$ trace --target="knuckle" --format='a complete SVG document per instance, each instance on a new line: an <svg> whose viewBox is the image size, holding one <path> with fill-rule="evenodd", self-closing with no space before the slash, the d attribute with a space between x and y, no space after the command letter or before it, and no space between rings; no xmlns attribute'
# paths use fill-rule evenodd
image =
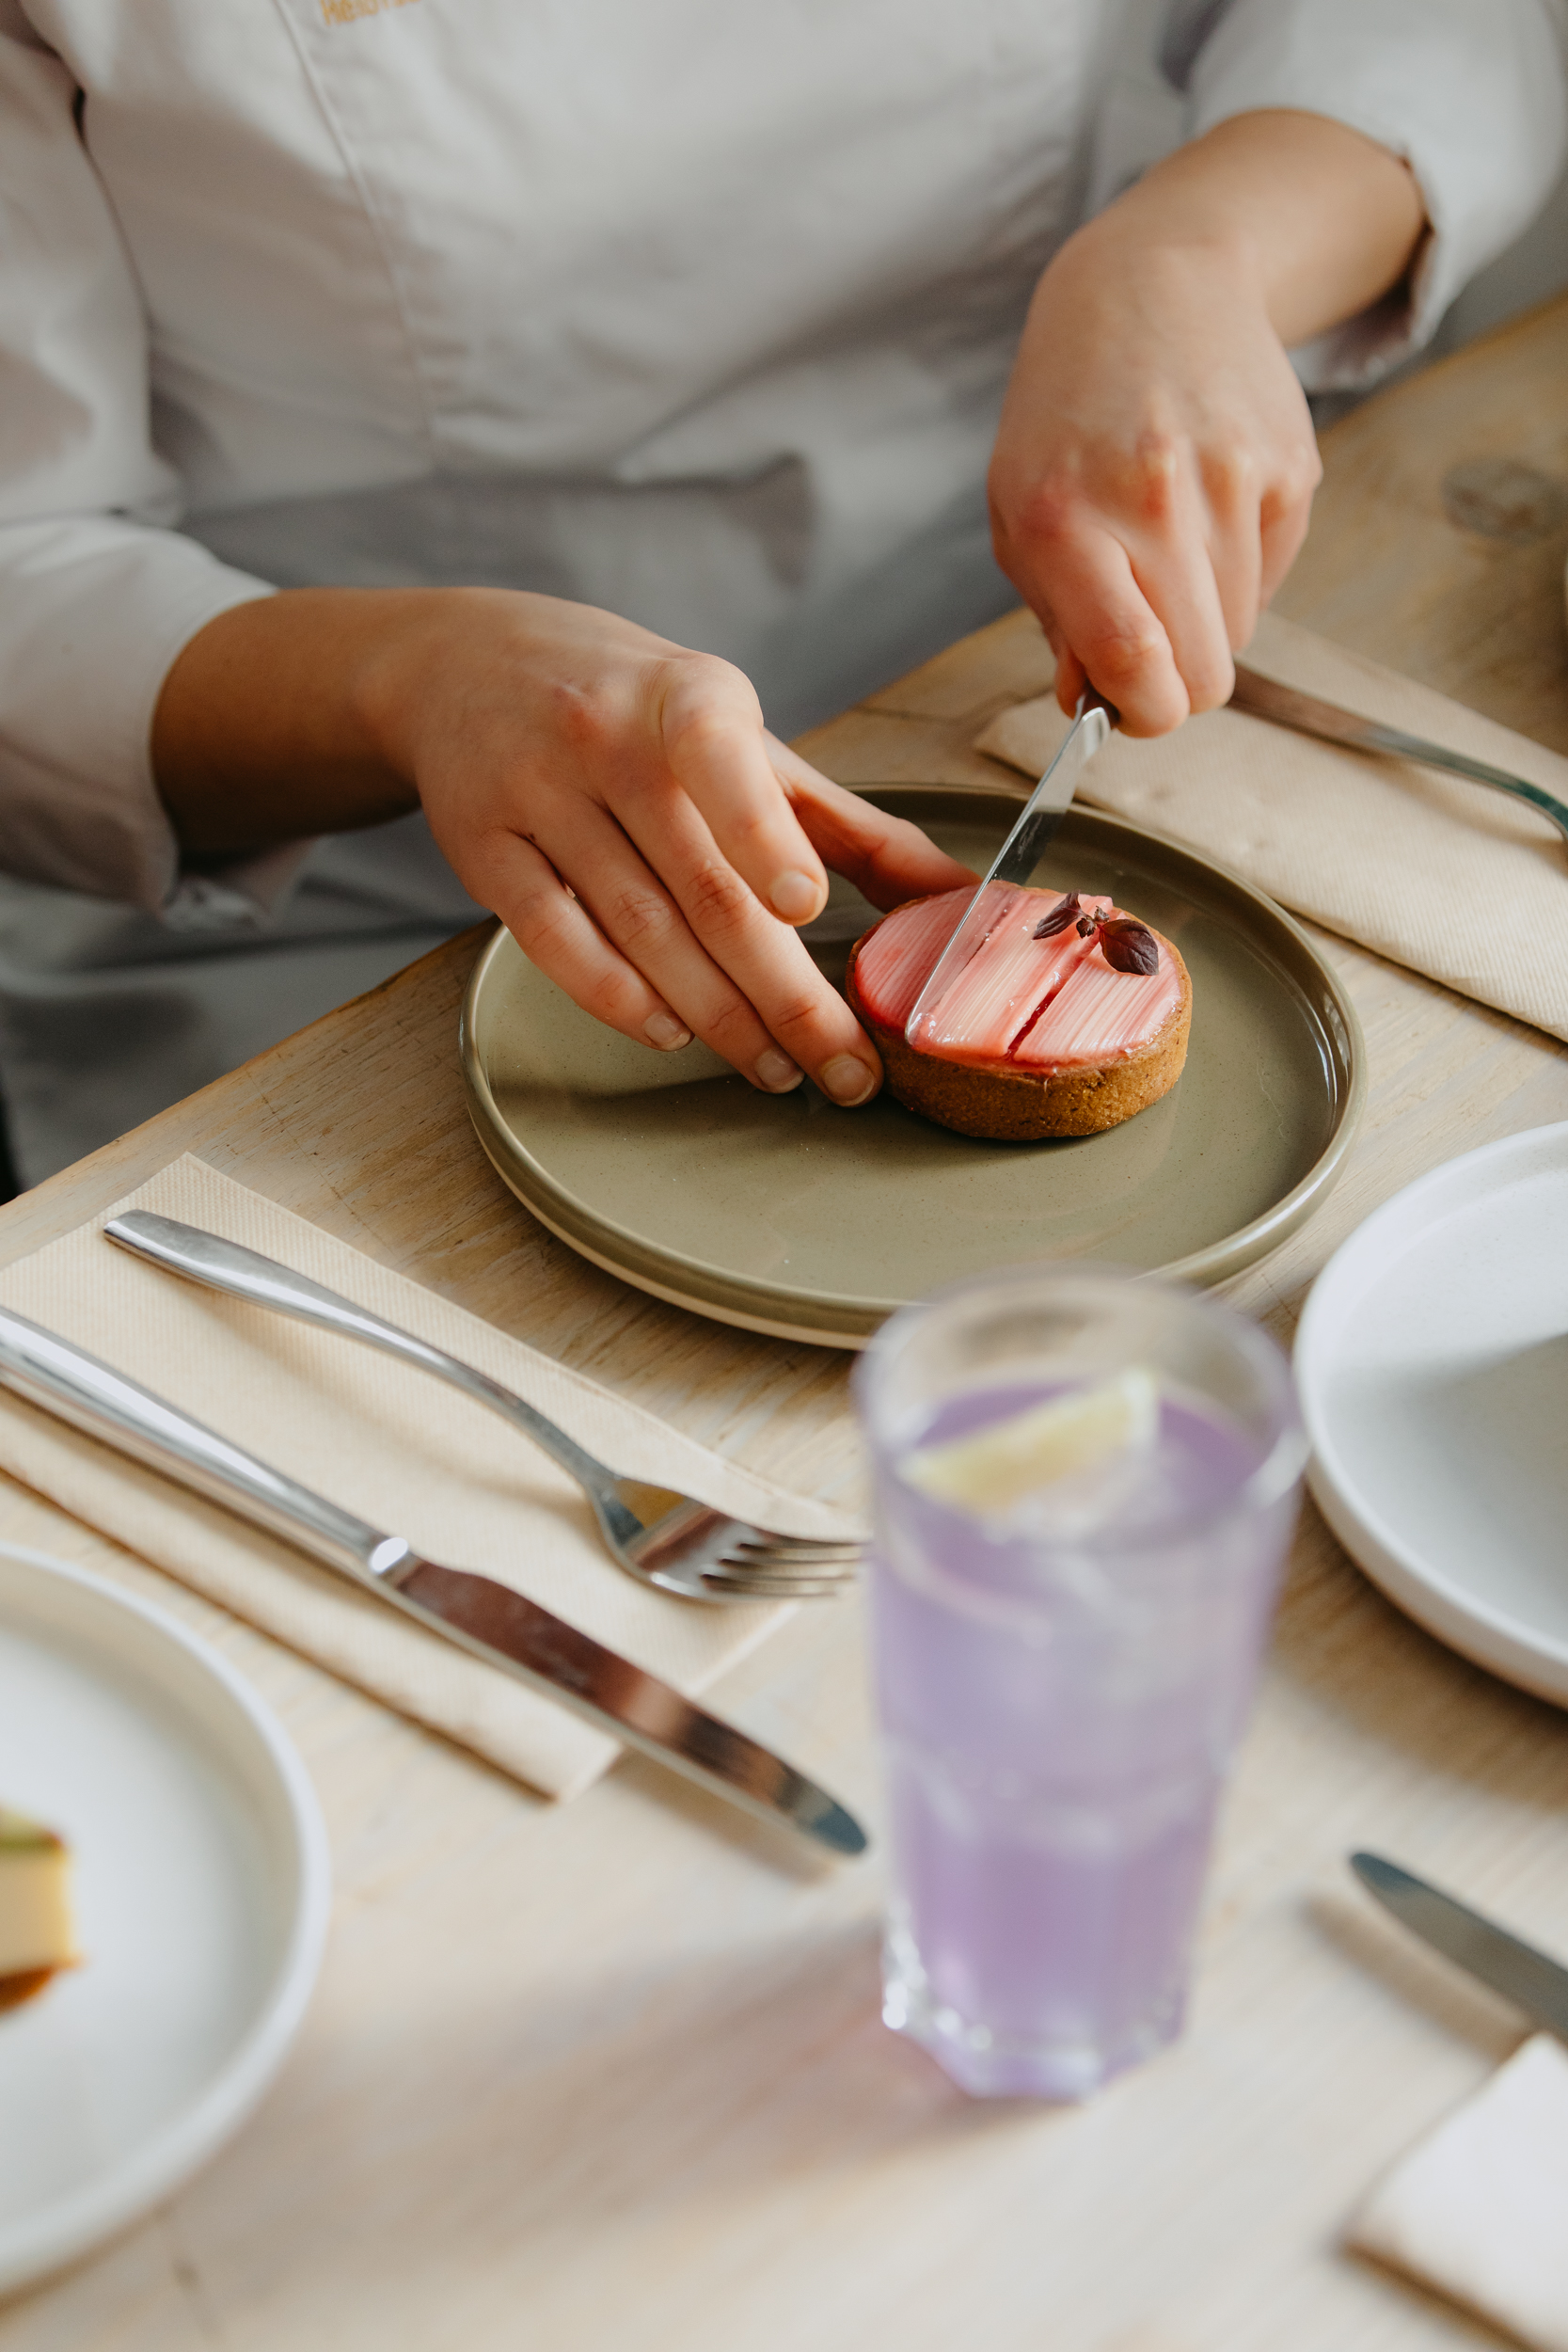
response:
<svg viewBox="0 0 1568 2352"><path fill-rule="evenodd" d="M1082 488L1075 476L1058 469L1039 478L1009 509L993 505L993 529L1008 546L1020 541L1038 549L1059 548L1076 535L1084 504Z"/></svg>
<svg viewBox="0 0 1568 2352"><path fill-rule="evenodd" d="M639 1026L642 1006L639 1001L646 993L640 991L628 977L612 972L602 972L579 990L572 992L580 1007L597 1020L614 1028L628 1029Z"/></svg>
<svg viewBox="0 0 1568 2352"><path fill-rule="evenodd" d="M615 748L620 731L609 695L570 679L556 679L549 689L553 730L568 748L591 758L602 756Z"/></svg>
<svg viewBox="0 0 1568 2352"><path fill-rule="evenodd" d="M1177 502L1181 455L1175 438L1166 432L1152 430L1142 436L1128 469L1127 487L1131 503L1143 521L1161 527L1173 519Z"/></svg>
<svg viewBox="0 0 1568 2352"><path fill-rule="evenodd" d="M820 1007L814 998L800 993L791 993L779 999L769 999L768 1009L768 1025L771 1033L782 1041L814 1031L818 1021Z"/></svg>
<svg viewBox="0 0 1568 2352"><path fill-rule="evenodd" d="M557 956L568 948L574 928L573 903L559 883L542 882L535 884L526 883L508 894L505 914L508 928L532 960L541 961Z"/></svg>
<svg viewBox="0 0 1568 2352"><path fill-rule="evenodd" d="M1254 453L1248 448L1233 445L1206 451L1202 464L1202 476L1205 491L1211 504L1224 511L1234 511L1256 501L1260 473Z"/></svg>
<svg viewBox="0 0 1568 2352"><path fill-rule="evenodd" d="M752 1007L738 992L729 988L721 1000L702 1021L702 1033L705 1041L727 1058L752 1058L761 1049L764 1034L761 1024Z"/></svg>
<svg viewBox="0 0 1568 2352"><path fill-rule="evenodd" d="M1262 501L1266 511L1280 515L1307 505L1323 478L1323 464L1315 444L1291 453L1275 468Z"/></svg>
<svg viewBox="0 0 1568 2352"><path fill-rule="evenodd" d="M1190 711L1194 714L1221 707L1229 701L1235 683L1233 664L1227 661L1223 666L1211 665L1196 669L1185 678Z"/></svg>
<svg viewBox="0 0 1568 2352"><path fill-rule="evenodd" d="M656 949L667 942L675 927L675 913L662 893L651 884L631 882L617 888L610 896L605 910L607 929L621 946L635 957L638 952Z"/></svg>
<svg viewBox="0 0 1568 2352"><path fill-rule="evenodd" d="M749 732L760 728L763 720L755 691L743 672L721 657L695 652L662 659L654 685L667 750L696 755L729 742L742 726Z"/></svg>
<svg viewBox="0 0 1568 2352"><path fill-rule="evenodd" d="M1127 685L1141 678L1164 653L1166 641L1153 630L1132 625L1108 625L1090 632L1074 649L1089 675L1101 686Z"/></svg>
<svg viewBox="0 0 1568 2352"><path fill-rule="evenodd" d="M683 897L692 927L702 933L721 933L737 930L746 920L754 903L750 888L728 865L710 860L697 866L688 878Z"/></svg>

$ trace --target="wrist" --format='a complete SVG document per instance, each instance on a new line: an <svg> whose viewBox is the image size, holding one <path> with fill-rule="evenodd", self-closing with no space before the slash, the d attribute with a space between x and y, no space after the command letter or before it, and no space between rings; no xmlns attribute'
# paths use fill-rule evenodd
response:
<svg viewBox="0 0 1568 2352"><path fill-rule="evenodd" d="M370 756L408 793L410 807L417 805L423 745L479 630L481 607L493 601L497 592L458 588L365 591L365 605L344 671L343 690L354 726Z"/></svg>
<svg viewBox="0 0 1568 2352"><path fill-rule="evenodd" d="M1180 281L1217 276L1255 303L1285 345L1300 343L1362 310L1397 286L1413 262L1427 228L1421 194L1407 163L1377 141L1336 119L1304 111L1269 107L1229 118L1160 162L1082 232L1101 266L1142 267Z"/></svg>
<svg viewBox="0 0 1568 2352"><path fill-rule="evenodd" d="M1168 203L1141 183L1086 224L1058 250L1041 280L1057 295L1099 305L1108 294L1153 301L1167 288L1171 295L1190 300L1210 285L1223 287L1227 300L1248 299L1265 315L1270 312L1273 291L1267 254L1260 240L1226 209L1207 199Z"/></svg>

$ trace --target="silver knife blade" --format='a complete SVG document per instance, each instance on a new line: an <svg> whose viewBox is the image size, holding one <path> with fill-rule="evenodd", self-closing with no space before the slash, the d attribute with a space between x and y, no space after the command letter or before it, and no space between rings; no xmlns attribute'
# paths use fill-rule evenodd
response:
<svg viewBox="0 0 1568 2352"><path fill-rule="evenodd" d="M505 1585L469 1571L444 1567L290 1478L62 1337L0 1308L0 1385L293 1544L340 1575L651 1757L768 1821L781 1821L840 1855L862 1853L869 1843L858 1821L828 1793L744 1733L690 1704L678 1691Z"/></svg>
<svg viewBox="0 0 1568 2352"><path fill-rule="evenodd" d="M996 883L1016 884L1027 882L1061 824L1084 770L1116 724L1117 713L1092 691L1079 698L1072 726L1037 785L916 999L905 1026L905 1041L914 1050L922 1050L932 1017L945 991L985 938L988 926L987 895Z"/></svg>
<svg viewBox="0 0 1568 2352"><path fill-rule="evenodd" d="M1349 1857L1357 1877L1395 1917L1436 1950L1568 2042L1568 1968L1396 1864L1363 1851Z"/></svg>

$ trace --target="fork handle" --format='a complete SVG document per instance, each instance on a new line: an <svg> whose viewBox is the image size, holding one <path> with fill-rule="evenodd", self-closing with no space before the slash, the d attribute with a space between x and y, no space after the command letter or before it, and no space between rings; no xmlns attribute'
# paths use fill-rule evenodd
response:
<svg viewBox="0 0 1568 2352"><path fill-rule="evenodd" d="M369 1344L436 1375L496 1411L540 1446L602 1507L614 1507L614 1474L532 1406L462 1360L258 1252L177 1220L135 1210L105 1224L105 1235L135 1254L206 1287Z"/></svg>

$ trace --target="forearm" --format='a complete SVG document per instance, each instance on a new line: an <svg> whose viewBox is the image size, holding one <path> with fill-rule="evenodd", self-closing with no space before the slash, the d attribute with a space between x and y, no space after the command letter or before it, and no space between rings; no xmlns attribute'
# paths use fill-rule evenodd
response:
<svg viewBox="0 0 1568 2352"><path fill-rule="evenodd" d="M1255 291L1276 334L1289 348L1369 308L1406 276L1426 228L1420 193L1409 167L1386 148L1324 115L1272 108L1230 118L1158 164L1064 248L1062 264L1101 268L1135 259L1141 268L1178 268L1200 259L1236 274Z"/></svg>
<svg viewBox="0 0 1568 2352"><path fill-rule="evenodd" d="M404 672L409 691L449 627L442 596L422 591L290 590L222 612L189 642L172 666L156 705L151 755L157 787L188 859L234 857L315 834L360 829L404 815L419 804L412 770L395 747L382 710L388 681Z"/></svg>

